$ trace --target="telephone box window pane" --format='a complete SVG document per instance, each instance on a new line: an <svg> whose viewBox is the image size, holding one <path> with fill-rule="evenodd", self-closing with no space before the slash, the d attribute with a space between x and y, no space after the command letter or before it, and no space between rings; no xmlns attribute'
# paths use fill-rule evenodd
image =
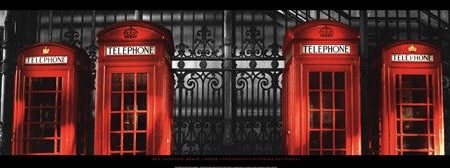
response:
<svg viewBox="0 0 450 168"><path fill-rule="evenodd" d="M147 119L146 115L148 114L145 113L139 113L138 116L137 130L146 130L147 123Z"/></svg>
<svg viewBox="0 0 450 168"><path fill-rule="evenodd" d="M122 87L122 77L121 75L123 74L119 73L113 73L112 76L112 82L111 87L112 91L119 91L123 89L121 89Z"/></svg>
<svg viewBox="0 0 450 168"><path fill-rule="evenodd" d="M325 151L323 151L323 155L333 155L333 151L327 150Z"/></svg>
<svg viewBox="0 0 450 168"><path fill-rule="evenodd" d="M121 127L121 114L119 113L114 113L116 114L111 114L111 131L117 131L121 130L120 125Z"/></svg>
<svg viewBox="0 0 450 168"><path fill-rule="evenodd" d="M121 94L119 93L112 93L111 96L111 111L120 111L121 109Z"/></svg>
<svg viewBox="0 0 450 168"><path fill-rule="evenodd" d="M428 130L427 129L427 122L425 121L404 121L403 124L403 133L410 134L426 134Z"/></svg>
<svg viewBox="0 0 450 168"><path fill-rule="evenodd" d="M403 139L403 148L406 149L427 149L428 147L428 140L427 136L404 136Z"/></svg>
<svg viewBox="0 0 450 168"><path fill-rule="evenodd" d="M130 91L134 90L134 74L132 73L125 73L124 76L125 81L124 79L125 86L124 89L126 91Z"/></svg>
<svg viewBox="0 0 450 168"><path fill-rule="evenodd" d="M134 145L133 138L133 133L125 133L123 138L124 144L123 143L124 147L123 151L124 150L133 150L133 143Z"/></svg>
<svg viewBox="0 0 450 168"><path fill-rule="evenodd" d="M136 136L136 150L145 150L146 148L146 134L144 133L138 133Z"/></svg>
<svg viewBox="0 0 450 168"><path fill-rule="evenodd" d="M50 137L54 137L55 133L55 129L54 124L31 124L29 130L30 128L30 138L37 138Z"/></svg>
<svg viewBox="0 0 450 168"><path fill-rule="evenodd" d="M111 150L116 151L120 150L121 144L121 138L120 133L111 133L110 138L111 139L110 146Z"/></svg>
<svg viewBox="0 0 450 168"><path fill-rule="evenodd" d="M403 152L403 155L428 155L428 152L423 152L417 151L419 152Z"/></svg>
<svg viewBox="0 0 450 168"><path fill-rule="evenodd" d="M332 112L328 111L326 111L321 114L323 114L322 119L323 119L322 123L322 127L325 128L332 128L333 124L332 120L333 120Z"/></svg>
<svg viewBox="0 0 450 168"><path fill-rule="evenodd" d="M58 77L60 78L57 78L58 82L58 90L61 91L62 89L62 85L63 87L62 82L62 77ZM59 150L58 149L58 151L59 151Z"/></svg>
<svg viewBox="0 0 450 168"><path fill-rule="evenodd" d="M433 127L434 129L433 125L433 121L429 121L429 129L431 134L435 133L434 132L434 130Z"/></svg>
<svg viewBox="0 0 450 168"><path fill-rule="evenodd" d="M29 91L29 86L30 78L29 77L25 77L25 91Z"/></svg>
<svg viewBox="0 0 450 168"><path fill-rule="evenodd" d="M134 114L132 113L124 113L124 118L123 122L124 120L123 126L124 124L124 130L133 130L134 128Z"/></svg>
<svg viewBox="0 0 450 168"><path fill-rule="evenodd" d="M402 102L405 103L426 103L427 101L427 91L423 90L403 90L402 93Z"/></svg>
<svg viewBox="0 0 450 168"><path fill-rule="evenodd" d="M322 75L322 89L332 89L332 72L323 72Z"/></svg>
<svg viewBox="0 0 450 168"><path fill-rule="evenodd" d="M32 153L53 153L54 151L54 145L55 141L53 140L30 140L29 145L29 152Z"/></svg>
<svg viewBox="0 0 450 168"><path fill-rule="evenodd" d="M345 129L345 112L343 111L336 111L335 114L335 125L336 123L335 128L338 129Z"/></svg>
<svg viewBox="0 0 450 168"><path fill-rule="evenodd" d="M309 88L312 89L319 89L320 83L319 85L319 81L320 73L318 72L310 72L309 75Z"/></svg>
<svg viewBox="0 0 450 168"><path fill-rule="evenodd" d="M310 155L320 155L320 151L310 151Z"/></svg>
<svg viewBox="0 0 450 168"><path fill-rule="evenodd" d="M310 112L310 127L316 129L320 128L320 112Z"/></svg>
<svg viewBox="0 0 450 168"><path fill-rule="evenodd" d="M333 132L331 131L324 131L323 134L323 140L322 142L323 148L328 149L334 148L333 147Z"/></svg>
<svg viewBox="0 0 450 168"><path fill-rule="evenodd" d="M146 110L147 108L147 93L138 93L137 96L137 105L138 110Z"/></svg>
<svg viewBox="0 0 450 168"><path fill-rule="evenodd" d="M341 148L345 149L346 139L345 135L345 131L336 131L335 134L335 148L337 148L337 149Z"/></svg>
<svg viewBox="0 0 450 168"><path fill-rule="evenodd" d="M30 117L30 122L53 122L55 121L55 117L54 108L32 108L34 109L30 109L31 113L29 113ZM28 117L25 117L25 121L28 121ZM25 116L28 116L28 112L27 115Z"/></svg>
<svg viewBox="0 0 450 168"><path fill-rule="evenodd" d="M332 109L332 92L330 92L326 91L328 92L323 92L322 103L323 106L321 107L324 109Z"/></svg>
<svg viewBox="0 0 450 168"><path fill-rule="evenodd" d="M310 108L313 109L319 109L320 106L319 105L320 99L319 92L310 92Z"/></svg>
<svg viewBox="0 0 450 168"><path fill-rule="evenodd" d="M36 107L40 107L45 106L43 107L54 106L55 104L55 97L56 99L55 93L32 93L31 96L31 106Z"/></svg>
<svg viewBox="0 0 450 168"><path fill-rule="evenodd" d="M343 89L341 90L345 89L345 73L343 72L335 72L335 89Z"/></svg>
<svg viewBox="0 0 450 168"><path fill-rule="evenodd" d="M318 131L311 131L310 133L310 137L309 144L311 149L319 149L320 147L320 132Z"/></svg>
<svg viewBox="0 0 450 168"><path fill-rule="evenodd" d="M427 118L427 106L403 106L402 109L402 118Z"/></svg>
<svg viewBox="0 0 450 168"><path fill-rule="evenodd" d="M124 94L124 110L127 111L133 111L134 109L134 94L132 93L128 93Z"/></svg>
<svg viewBox="0 0 450 168"><path fill-rule="evenodd" d="M346 152L343 150L337 150L339 151L335 151L335 155L346 155Z"/></svg>
<svg viewBox="0 0 450 168"><path fill-rule="evenodd" d="M426 76L424 75L402 75L402 88L426 88Z"/></svg>
<svg viewBox="0 0 450 168"><path fill-rule="evenodd" d="M335 94L335 109L345 109L345 92L341 91L336 91Z"/></svg>
<svg viewBox="0 0 450 168"><path fill-rule="evenodd" d="M38 78L32 78L31 83L32 88L30 89L33 91L55 91L56 89L56 77L40 77Z"/></svg>
<svg viewBox="0 0 450 168"><path fill-rule="evenodd" d="M143 73L138 73L137 76L137 90L140 91L146 91L147 89L147 74Z"/></svg>

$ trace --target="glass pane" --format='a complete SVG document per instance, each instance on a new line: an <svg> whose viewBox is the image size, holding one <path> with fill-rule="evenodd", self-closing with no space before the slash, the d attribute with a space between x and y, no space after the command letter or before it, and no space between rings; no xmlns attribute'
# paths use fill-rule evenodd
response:
<svg viewBox="0 0 450 168"><path fill-rule="evenodd" d="M54 108L32 108L34 109L30 109L31 113L26 113L28 114L26 118L25 116L25 121L28 121L28 115L30 115L30 121L33 122L53 122L55 121L55 117Z"/></svg>
<svg viewBox="0 0 450 168"><path fill-rule="evenodd" d="M310 155L320 155L320 151L310 151Z"/></svg>
<svg viewBox="0 0 450 168"><path fill-rule="evenodd" d="M134 109L134 94L132 93L128 93L124 94L124 110L127 111L133 111Z"/></svg>
<svg viewBox="0 0 450 168"><path fill-rule="evenodd" d="M137 76L137 90L140 91L146 91L147 89L147 74L143 73L138 73Z"/></svg>
<svg viewBox="0 0 450 168"><path fill-rule="evenodd" d="M119 113L113 113L115 114L111 114L111 131L117 131L121 130L121 114Z"/></svg>
<svg viewBox="0 0 450 168"><path fill-rule="evenodd" d="M31 106L37 107L46 106L54 106L55 104L55 93L32 93L31 96Z"/></svg>
<svg viewBox="0 0 450 168"><path fill-rule="evenodd" d="M54 151L54 140L30 140L29 143L29 149L30 153L53 153Z"/></svg>
<svg viewBox="0 0 450 168"><path fill-rule="evenodd" d="M322 89L332 89L332 72L323 72L322 75Z"/></svg>
<svg viewBox="0 0 450 168"><path fill-rule="evenodd" d="M345 109L345 94L342 90L342 92L340 91L336 91L335 94L335 109Z"/></svg>
<svg viewBox="0 0 450 168"><path fill-rule="evenodd" d="M25 91L29 91L29 87L30 77L25 77Z"/></svg>
<svg viewBox="0 0 450 168"><path fill-rule="evenodd" d="M124 121L123 119L124 130L133 130L134 128L134 114L132 113L124 113Z"/></svg>
<svg viewBox="0 0 450 168"><path fill-rule="evenodd" d="M111 140L110 144L111 150L118 151L116 150L120 150L121 142L121 138L120 133L111 133Z"/></svg>
<svg viewBox="0 0 450 168"><path fill-rule="evenodd" d="M403 139L403 148L406 149L427 149L428 145L427 137L425 136L404 136Z"/></svg>
<svg viewBox="0 0 450 168"><path fill-rule="evenodd" d="M346 155L346 152L344 151L335 151L335 155Z"/></svg>
<svg viewBox="0 0 450 168"><path fill-rule="evenodd" d="M335 125L336 123L335 128L338 129L344 129L345 127L345 112L343 111L336 111L335 114Z"/></svg>
<svg viewBox="0 0 450 168"><path fill-rule="evenodd" d="M119 93L112 93L111 96L111 111L120 111L121 109L121 94Z"/></svg>
<svg viewBox="0 0 450 168"><path fill-rule="evenodd" d="M54 137L55 135L55 129L54 124L31 124L30 127L30 131L29 129L30 138L35 138L50 137Z"/></svg>
<svg viewBox="0 0 450 168"><path fill-rule="evenodd" d="M61 91L62 89L62 77L58 77L58 90ZM59 151L59 150L58 149L58 151Z"/></svg>
<svg viewBox="0 0 450 168"><path fill-rule="evenodd" d="M323 151L323 155L333 155L333 151L327 150L325 151Z"/></svg>
<svg viewBox="0 0 450 168"><path fill-rule="evenodd" d="M134 90L134 74L132 73L125 73L124 76L124 83L125 85L124 90L126 91L130 91Z"/></svg>
<svg viewBox="0 0 450 168"><path fill-rule="evenodd" d="M121 75L123 74L117 73L113 73L112 75L112 79L111 90L114 91L119 91L123 89L121 89L122 85L122 77Z"/></svg>
<svg viewBox="0 0 450 168"><path fill-rule="evenodd" d="M312 131L310 132L309 145L311 149L319 149L320 147L320 132L318 131Z"/></svg>
<svg viewBox="0 0 450 168"><path fill-rule="evenodd" d="M319 72L310 72L309 75L309 89L319 89L320 85L319 84Z"/></svg>
<svg viewBox="0 0 450 168"><path fill-rule="evenodd" d="M320 98L319 96L319 92L310 92L309 99L310 97L310 102L309 102L311 110L312 109L319 109L319 102Z"/></svg>
<svg viewBox="0 0 450 168"><path fill-rule="evenodd" d="M425 152L421 152L417 151L419 152L403 152L403 155L428 155L428 152L423 151Z"/></svg>
<svg viewBox="0 0 450 168"><path fill-rule="evenodd" d="M427 118L427 106L403 106L402 109L402 117L405 118Z"/></svg>
<svg viewBox="0 0 450 168"><path fill-rule="evenodd" d="M332 109L332 92L326 91L327 92L323 92L322 103L323 107L322 105L322 108L327 109Z"/></svg>
<svg viewBox="0 0 450 168"><path fill-rule="evenodd" d="M345 73L343 72L335 72L335 89L345 89L345 75L344 77Z"/></svg>
<svg viewBox="0 0 450 168"><path fill-rule="evenodd" d="M136 150L145 150L146 148L146 134L144 133L138 133L136 136Z"/></svg>
<svg viewBox="0 0 450 168"><path fill-rule="evenodd" d="M138 116L137 130L146 130L147 123L147 119L146 115L148 114L145 113L139 113Z"/></svg>
<svg viewBox="0 0 450 168"><path fill-rule="evenodd" d="M320 112L310 112L310 127L312 128L316 128L316 129L320 128Z"/></svg>
<svg viewBox="0 0 450 168"><path fill-rule="evenodd" d="M137 105L138 110L146 110L147 108L147 94L145 93L138 93L137 96Z"/></svg>
<svg viewBox="0 0 450 168"><path fill-rule="evenodd" d="M323 148L328 149L334 148L333 147L333 132L331 131L324 131L323 134L323 143L322 141Z"/></svg>
<svg viewBox="0 0 450 168"><path fill-rule="evenodd" d="M402 99L403 103L427 103L427 95L425 90L405 90L403 91L402 92Z"/></svg>
<svg viewBox="0 0 450 168"><path fill-rule="evenodd" d="M426 76L424 75L402 75L402 88L426 88Z"/></svg>
<svg viewBox="0 0 450 168"><path fill-rule="evenodd" d="M346 139L345 136L345 131L336 131L335 134L335 148L345 148Z"/></svg>
<svg viewBox="0 0 450 168"><path fill-rule="evenodd" d="M31 86L32 86L31 89L33 91L55 91L56 89L56 77L40 77L38 78L32 78L31 83L32 81Z"/></svg>
<svg viewBox="0 0 450 168"><path fill-rule="evenodd" d="M332 128L333 124L332 120L333 120L332 112L328 111L326 111L321 114L323 114L322 119L323 120L322 123L322 127L325 128Z"/></svg>
<svg viewBox="0 0 450 168"><path fill-rule="evenodd" d="M134 142L133 141L133 133L125 133L123 138L124 144L124 150L133 150L133 146Z"/></svg>
<svg viewBox="0 0 450 168"><path fill-rule="evenodd" d="M426 134L427 132L427 122L425 121L403 121L403 133L420 134Z"/></svg>

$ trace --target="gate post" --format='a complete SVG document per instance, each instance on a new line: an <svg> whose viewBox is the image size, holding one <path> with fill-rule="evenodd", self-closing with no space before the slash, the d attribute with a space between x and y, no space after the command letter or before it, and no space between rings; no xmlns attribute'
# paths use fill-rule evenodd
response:
<svg viewBox="0 0 450 168"><path fill-rule="evenodd" d="M369 64L368 63L368 54L367 49L368 51L367 40L367 10L360 10L360 23L359 27L360 35L360 64L361 62L360 71L361 75L360 77L361 97L361 123L362 131L367 132L361 134L365 136L361 136L362 144L362 154L366 154L370 152L371 144L372 129L370 129L373 124L372 123L371 116L376 117L368 111L367 99L368 97L367 91L368 87L367 85Z"/></svg>
<svg viewBox="0 0 450 168"><path fill-rule="evenodd" d="M233 145L232 132L233 132L232 127L233 100L233 71L232 71L234 67L232 58L233 56L233 22L234 16L232 10L224 10L224 26L224 58L223 64L224 76L224 139L223 143L225 151L232 151L231 146Z"/></svg>
<svg viewBox="0 0 450 168"><path fill-rule="evenodd" d="M16 16L16 12L14 11L8 10L6 15L5 24L5 36L3 58L3 63L1 71L2 74L1 79L1 94L0 121L2 125L2 130L1 142L0 147L2 155L7 154L11 154L11 130L12 124L13 96L14 74L13 74L17 62L16 61L16 40L14 23Z"/></svg>

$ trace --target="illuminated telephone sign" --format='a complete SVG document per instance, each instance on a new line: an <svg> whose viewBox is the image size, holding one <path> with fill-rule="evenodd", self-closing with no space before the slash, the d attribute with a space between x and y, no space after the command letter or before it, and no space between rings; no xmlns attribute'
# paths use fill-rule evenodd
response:
<svg viewBox="0 0 450 168"><path fill-rule="evenodd" d="M381 107L379 115L381 123L380 154L385 155L444 155L443 111L442 66L440 53L440 49L432 45L426 43L415 41L402 41L384 47L382 51L381 72Z"/></svg>
<svg viewBox="0 0 450 168"><path fill-rule="evenodd" d="M171 57L174 52L174 47L171 32L165 28L145 21L127 21L109 26L98 33L99 52L97 78L97 91L95 111L95 139L94 154L99 155L171 155L172 131L172 96L173 82L171 70Z"/></svg>
<svg viewBox="0 0 450 168"><path fill-rule="evenodd" d="M19 53L15 80L12 154L17 155L65 155L86 154L88 149L89 141L90 110L91 90L89 83L93 82L91 74L89 71L89 58L84 50L76 48L60 43L39 43L23 49Z"/></svg>
<svg viewBox="0 0 450 168"><path fill-rule="evenodd" d="M289 155L357 155L361 153L360 146L361 142L360 109L360 85L358 46L359 38L358 32L350 27L338 22L326 20L317 20L306 22L289 29L286 35L283 48L286 66L284 74L282 96L283 107L282 114L284 145L285 153Z"/></svg>

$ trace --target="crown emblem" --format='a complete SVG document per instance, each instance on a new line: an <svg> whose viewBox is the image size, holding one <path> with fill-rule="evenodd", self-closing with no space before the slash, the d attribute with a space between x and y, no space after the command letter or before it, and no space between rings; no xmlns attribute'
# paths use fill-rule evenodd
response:
<svg viewBox="0 0 450 168"><path fill-rule="evenodd" d="M42 49L42 53L45 55L49 53L50 49L46 46Z"/></svg>
<svg viewBox="0 0 450 168"><path fill-rule="evenodd" d="M414 45L410 45L408 48L408 51L411 52L416 52L417 50L417 49Z"/></svg>
<svg viewBox="0 0 450 168"><path fill-rule="evenodd" d="M128 29L123 32L125 33L123 33L125 38L129 39L132 38L136 38L138 34L138 31L135 29L131 27L128 28Z"/></svg>
<svg viewBox="0 0 450 168"><path fill-rule="evenodd" d="M323 26L325 27L322 27L319 31L320 36L323 37L332 37L334 33L332 29L327 26Z"/></svg>

